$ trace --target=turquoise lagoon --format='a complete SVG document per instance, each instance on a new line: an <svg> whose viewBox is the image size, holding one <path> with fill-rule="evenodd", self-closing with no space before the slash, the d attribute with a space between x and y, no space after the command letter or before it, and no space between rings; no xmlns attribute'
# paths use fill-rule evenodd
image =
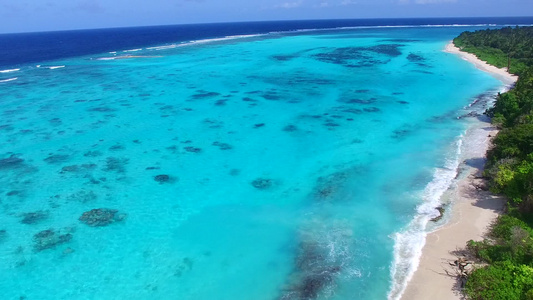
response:
<svg viewBox="0 0 533 300"><path fill-rule="evenodd" d="M3 299L368 299L398 298L415 267L430 219L436 215L442 193L453 183L461 157L462 138L469 127L481 124L477 117L462 117L471 112L482 113L502 84L454 55L442 52L446 43L468 27L398 27L289 32L168 45L48 62L2 73L0 85L0 163L0 287ZM117 210L113 222L90 226L79 220L84 212L101 208ZM145 56L116 59L124 55Z"/></svg>

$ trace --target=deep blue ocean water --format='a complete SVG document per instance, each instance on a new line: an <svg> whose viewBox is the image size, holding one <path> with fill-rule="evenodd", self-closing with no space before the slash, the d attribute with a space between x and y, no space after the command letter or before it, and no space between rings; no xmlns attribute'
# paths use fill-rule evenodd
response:
<svg viewBox="0 0 533 300"><path fill-rule="evenodd" d="M398 299L415 267L427 231L437 226L429 222L459 173L465 150L464 136L484 125L476 115L488 107L502 83L442 49L459 32L511 24L532 24L533 18L516 19L346 20L218 24L1 35L0 104L0 287L3 299L380 299Z"/></svg>
<svg viewBox="0 0 533 300"><path fill-rule="evenodd" d="M327 28L354 27L369 26L373 27L378 26L463 25L494 25L507 26L532 24L533 17L500 17L496 18L435 18L401 19L318 20L279 21L249 22L163 26L122 28L29 33L9 34L0 34L0 67L13 66L27 63L42 62L48 60L113 51L123 49L129 49L141 47L158 46L164 44L216 38L239 35L262 34L272 32Z"/></svg>

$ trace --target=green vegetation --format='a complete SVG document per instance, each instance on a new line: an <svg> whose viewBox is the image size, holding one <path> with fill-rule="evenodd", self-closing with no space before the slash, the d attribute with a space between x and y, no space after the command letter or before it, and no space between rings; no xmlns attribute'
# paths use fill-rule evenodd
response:
<svg viewBox="0 0 533 300"><path fill-rule="evenodd" d="M508 27L497 30L482 30L474 32L464 32L454 40L454 44L462 50L474 54L479 58L487 62L500 68L506 67L510 67L510 72L514 74L518 74L528 67L533 65L533 27L528 27L514 28Z"/></svg>
<svg viewBox="0 0 533 300"><path fill-rule="evenodd" d="M489 239L480 242L470 241L467 247L476 257L489 264L485 267L475 269L469 276L465 289L467 296L471 299L524 299L533 300L533 27L509 27L501 29L464 32L454 40L455 45L467 52L473 53L481 59L500 68L505 67L512 73L519 75L519 79L514 89L498 96L494 107L486 112L501 130L493 141L494 147L486 153L488 159L484 174L487 178L492 192L505 195L508 199L507 213L499 217L492 227Z"/></svg>

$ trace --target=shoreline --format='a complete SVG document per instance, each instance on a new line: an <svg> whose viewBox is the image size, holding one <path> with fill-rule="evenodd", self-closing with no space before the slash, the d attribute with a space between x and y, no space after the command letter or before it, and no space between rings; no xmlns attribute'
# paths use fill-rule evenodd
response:
<svg viewBox="0 0 533 300"><path fill-rule="evenodd" d="M482 240L490 225L503 210L505 199L479 188L485 185L484 179L479 178L483 170L486 157L486 151L490 148L492 139L499 131L489 123L479 121L479 124L474 124L468 129L464 139L464 147L467 151L462 154L462 162L458 168L459 172L455 185L450 187L448 197L451 201L448 207L450 211L446 212L450 217L446 224L427 234L425 244L416 270L400 298L405 300L418 299L464 299L458 279L455 275L455 269L449 265L462 255L461 251L466 245L469 240ZM506 91L517 81L518 77L478 59L475 55L462 51L454 45L452 41L446 45L444 52L454 54L471 63L477 68L488 73L502 82Z"/></svg>
<svg viewBox="0 0 533 300"><path fill-rule="evenodd" d="M499 68L479 59L473 54L461 51L460 49L453 44L453 41L450 41L445 47L444 52L455 54L467 61L471 63L477 68L492 75L495 78L503 82L506 86L513 85L518 80L518 76L510 74L503 68Z"/></svg>

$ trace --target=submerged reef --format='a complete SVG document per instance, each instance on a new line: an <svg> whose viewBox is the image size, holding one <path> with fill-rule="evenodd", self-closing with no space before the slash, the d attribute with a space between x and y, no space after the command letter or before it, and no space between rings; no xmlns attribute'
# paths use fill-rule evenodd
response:
<svg viewBox="0 0 533 300"><path fill-rule="evenodd" d="M5 229L1 229L0 232L0 243L2 243L7 237L7 231Z"/></svg>
<svg viewBox="0 0 533 300"><path fill-rule="evenodd" d="M50 154L44 161L50 164L59 164L68 161L70 157L69 155L59 154Z"/></svg>
<svg viewBox="0 0 533 300"><path fill-rule="evenodd" d="M161 174L162 175L158 175L154 176L154 179L156 182L163 183L170 181L170 177L169 175Z"/></svg>
<svg viewBox="0 0 533 300"><path fill-rule="evenodd" d="M105 208L100 208L98 209L93 209L89 211L83 213L79 220L89 226L93 227L106 226L113 223L117 222L122 221L126 218L126 214L122 213L118 214L118 210Z"/></svg>
<svg viewBox="0 0 533 300"><path fill-rule="evenodd" d="M293 274L292 282L283 292L279 300L310 300L318 298L321 292L327 287L335 284L335 277L341 270L341 265L336 262L331 263L327 253L328 248L322 248L319 243L309 242L301 242L295 264L295 274Z"/></svg>
<svg viewBox="0 0 533 300"><path fill-rule="evenodd" d="M198 153L202 152L202 149L198 147L186 146L188 147L184 147L184 150L188 152L194 153Z"/></svg>
<svg viewBox="0 0 533 300"><path fill-rule="evenodd" d="M61 173L75 173L83 171L88 171L96 168L97 165L95 164L83 164L79 165L71 165L63 167L62 168L60 172Z"/></svg>
<svg viewBox="0 0 533 300"><path fill-rule="evenodd" d="M412 62L420 62L425 60L422 56L412 53L410 53L407 57L408 60Z"/></svg>
<svg viewBox="0 0 533 300"><path fill-rule="evenodd" d="M294 132L298 130L297 126L293 125L287 125L281 130L288 132Z"/></svg>
<svg viewBox="0 0 533 300"><path fill-rule="evenodd" d="M154 176L154 180L160 184L171 183L173 183L179 180L177 179L179 178L164 174L162 174Z"/></svg>
<svg viewBox="0 0 533 300"><path fill-rule="evenodd" d="M20 222L24 224L35 224L40 222L48 218L50 212L46 211L37 211L35 212L26 213L22 214L22 219Z"/></svg>
<svg viewBox="0 0 533 300"><path fill-rule="evenodd" d="M348 179L348 171L341 171L343 172L338 172L331 174L327 176L319 177L316 184L314 192L314 198L319 201L328 201L334 198L342 189Z"/></svg>
<svg viewBox="0 0 533 300"><path fill-rule="evenodd" d="M232 148L234 147L229 144L216 141L212 143L212 145L217 147L221 150L227 150L234 149Z"/></svg>
<svg viewBox="0 0 533 300"><path fill-rule="evenodd" d="M0 170L5 169L9 169L16 168L20 166L24 163L24 160L20 158L13 154L9 157L8 158L0 159Z"/></svg>
<svg viewBox="0 0 533 300"><path fill-rule="evenodd" d="M191 96L192 99L197 100L208 98L216 97L221 95L221 94L216 92L198 91L199 93Z"/></svg>
<svg viewBox="0 0 533 300"><path fill-rule="evenodd" d="M69 195L66 198L66 200L71 201L75 201L83 203L94 201L98 198L96 193L91 190L88 191L84 189L79 190L79 191Z"/></svg>
<svg viewBox="0 0 533 300"><path fill-rule="evenodd" d="M403 53L399 49L404 46L401 44L384 44L368 47L350 47L336 48L328 52L324 52L313 55L314 58L323 62L336 64L351 68L356 67L370 67L375 65L388 63L389 60L375 57L375 53L390 58L399 56Z"/></svg>
<svg viewBox="0 0 533 300"><path fill-rule="evenodd" d="M106 165L104 169L104 171L109 171L107 172L113 171L119 173L123 173L125 172L125 168L129 161L129 159L125 158L108 157L106 160Z"/></svg>
<svg viewBox="0 0 533 300"><path fill-rule="evenodd" d="M37 252L47 249L53 248L59 245L67 242L71 240L73 236L69 233L62 234L52 229L47 229L49 230L44 230L34 235L33 239L34 243L34 250Z"/></svg>
<svg viewBox="0 0 533 300"><path fill-rule="evenodd" d="M257 189L261 190L265 190L270 188L273 186L273 182L271 179L260 178L253 180L251 183L251 185Z"/></svg>
<svg viewBox="0 0 533 300"><path fill-rule="evenodd" d="M84 154L85 157L97 157L102 155L103 154L99 151L89 151Z"/></svg>

